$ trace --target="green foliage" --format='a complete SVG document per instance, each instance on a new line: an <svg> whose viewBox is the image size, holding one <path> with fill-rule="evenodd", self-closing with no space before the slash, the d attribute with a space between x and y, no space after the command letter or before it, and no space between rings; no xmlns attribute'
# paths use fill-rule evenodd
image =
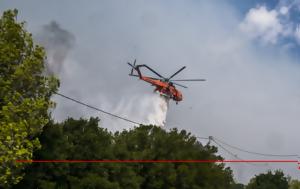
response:
<svg viewBox="0 0 300 189"><path fill-rule="evenodd" d="M289 189L300 189L300 181L298 180L291 180L289 183Z"/></svg>
<svg viewBox="0 0 300 189"><path fill-rule="evenodd" d="M255 177L251 179L249 184L247 185L246 189L268 189L272 188L273 189L287 189L289 188L288 179L284 174L282 171L277 170L277 171L274 172L274 174L270 171L266 172L268 173L263 173L255 176Z"/></svg>
<svg viewBox="0 0 300 189"><path fill-rule="evenodd" d="M245 189L245 185L244 185L240 183L236 183L232 184L232 185L230 189Z"/></svg>
<svg viewBox="0 0 300 189"><path fill-rule="evenodd" d="M141 126L134 129L113 134L98 126L98 119L92 118L89 120L79 120L69 119L62 123L56 124L50 122L44 128L43 133L39 136L42 145L41 149L35 152L34 159L83 159L87 160L104 159L138 159L136 160L147 159L155 160L160 159L223 159L219 156L216 156L217 148L209 145L204 146L200 143L189 133L175 129L168 132L158 127L152 126ZM15 186L15 188L93 188L116 189L120 188L137 189L141 188L146 189L167 188L180 189L189 188L221 189L230 188L234 185L231 170L220 163L206 163L202 164L196 163L88 163L42 163L40 164L33 164L27 169L25 178L22 182Z"/></svg>
<svg viewBox="0 0 300 189"><path fill-rule="evenodd" d="M116 164L82 163L77 164L67 163L48 163L46 164L33 164L27 170L26 175L23 181L14 188L18 188L96 188L113 189L124 188L137 188L138 178L132 168ZM35 159L70 159L82 160L105 159L115 159L113 152L113 148L114 142L112 134L102 128L98 127L98 119L92 118L89 120L75 120L71 118L60 124L55 124L51 122L44 127L44 130L40 137L42 148L35 153Z"/></svg>
<svg viewBox="0 0 300 189"><path fill-rule="evenodd" d="M219 156L216 156L217 148L209 145L204 146L200 143L189 133L183 130L179 132L176 128L168 132L158 127L152 126L141 126L133 130L115 134L115 140L117 145L115 145L115 152L117 157L125 159L148 159L155 160L159 159L186 160L198 159L207 160L212 160L223 159ZM229 188L233 182L232 177L232 171L228 168L224 168L224 164L206 163L202 164L196 163L150 163L146 164L140 164L137 173L143 176L144 182L141 183L141 188L149 189L168 188L178 188L182 189L187 188Z"/></svg>
<svg viewBox="0 0 300 189"><path fill-rule="evenodd" d="M51 94L57 89L58 81L52 77L43 76L45 53L43 48L35 45L32 40L31 34L24 29L24 23L16 22L17 10L9 10L4 12L0 20L0 187L8 187L18 182L22 179L22 171L24 164L14 162L19 159L32 159L33 150L39 148L40 144L36 136L41 132L43 127L48 121L48 109L55 105L50 100Z"/></svg>

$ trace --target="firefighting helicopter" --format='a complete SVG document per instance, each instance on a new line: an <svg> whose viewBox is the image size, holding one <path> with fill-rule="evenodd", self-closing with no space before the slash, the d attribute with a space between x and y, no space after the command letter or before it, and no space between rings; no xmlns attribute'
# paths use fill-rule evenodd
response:
<svg viewBox="0 0 300 189"><path fill-rule="evenodd" d="M144 64L138 65L136 65L136 61L135 59L133 64L129 63L128 61L128 65L132 67L131 71L129 75L129 76L138 77L142 80L151 84L156 87L154 91L155 92L159 92L160 94L161 95L166 97L172 99L178 104L178 102L183 100L183 97L181 92L177 89L176 89L175 85L185 88L187 88L187 87L181 84L175 83L174 81L178 82L183 81L205 81L205 79L175 79L177 80L171 79L187 67L185 65L176 72L169 77L168 78L164 77L154 70L148 66ZM142 75L140 68L145 68L149 70L159 77L158 78L150 77ZM135 72L136 70L137 74Z"/></svg>

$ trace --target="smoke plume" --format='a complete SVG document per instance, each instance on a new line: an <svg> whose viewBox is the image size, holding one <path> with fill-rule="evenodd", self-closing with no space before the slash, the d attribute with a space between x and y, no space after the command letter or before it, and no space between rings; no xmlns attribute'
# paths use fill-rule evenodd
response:
<svg viewBox="0 0 300 189"><path fill-rule="evenodd" d="M63 65L64 61L68 54L70 50L74 45L75 39L74 35L68 31L60 27L60 26L57 22L53 21L48 24L44 26L43 27L41 31L37 35L37 40L41 45L45 47L47 53L46 72L49 74L56 74L56 75L60 74L62 69L63 69Z"/></svg>

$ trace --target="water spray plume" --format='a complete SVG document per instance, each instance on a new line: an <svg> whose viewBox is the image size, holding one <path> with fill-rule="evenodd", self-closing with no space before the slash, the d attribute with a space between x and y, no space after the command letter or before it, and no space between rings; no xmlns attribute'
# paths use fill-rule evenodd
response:
<svg viewBox="0 0 300 189"><path fill-rule="evenodd" d="M147 122L150 124L158 126L164 126L166 122L166 118L169 104L169 98L158 94L154 94L152 97L151 101L153 102L153 109L151 113L150 112L147 118Z"/></svg>

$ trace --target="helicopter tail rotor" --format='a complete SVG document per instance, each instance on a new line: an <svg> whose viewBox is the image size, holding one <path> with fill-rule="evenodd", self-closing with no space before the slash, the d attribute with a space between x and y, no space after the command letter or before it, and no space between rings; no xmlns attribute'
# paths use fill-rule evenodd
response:
<svg viewBox="0 0 300 189"><path fill-rule="evenodd" d="M135 58L133 65L132 64L128 62L128 65L132 67L131 71L129 75L131 76L135 76L134 75L133 73L136 68L135 64L136 66L136 60Z"/></svg>

